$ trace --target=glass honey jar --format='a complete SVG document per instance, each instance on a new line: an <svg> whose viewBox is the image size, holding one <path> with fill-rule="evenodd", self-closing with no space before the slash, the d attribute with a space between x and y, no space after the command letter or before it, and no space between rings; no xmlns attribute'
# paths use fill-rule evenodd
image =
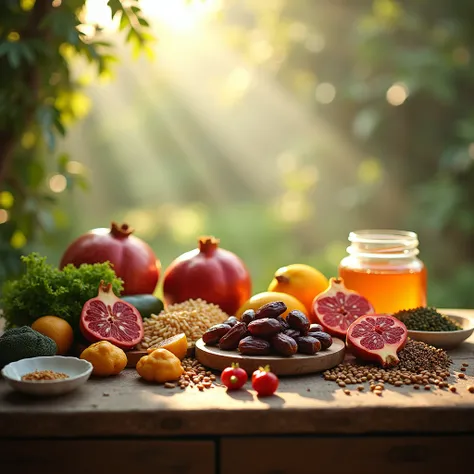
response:
<svg viewBox="0 0 474 474"><path fill-rule="evenodd" d="M366 297L373 305L377 313L393 313L400 310L422 306L426 306L427 294L427 273L424 263L416 256L420 253L418 247L419 243L417 234L413 232L396 230L362 230L349 233L349 240L351 244L347 249L348 256L342 259L339 266L339 275L344 281L346 287L355 291Z"/></svg>

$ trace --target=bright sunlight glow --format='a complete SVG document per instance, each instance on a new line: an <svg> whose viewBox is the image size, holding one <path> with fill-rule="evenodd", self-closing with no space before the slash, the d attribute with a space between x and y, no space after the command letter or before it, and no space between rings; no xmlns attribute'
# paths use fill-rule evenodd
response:
<svg viewBox="0 0 474 474"><path fill-rule="evenodd" d="M188 32L196 28L211 15L221 9L222 5L221 0L141 0L140 6L146 18L177 32ZM106 29L116 29L116 24L112 21L110 10L107 4L107 0L87 0L86 4L85 21L88 24L97 24Z"/></svg>

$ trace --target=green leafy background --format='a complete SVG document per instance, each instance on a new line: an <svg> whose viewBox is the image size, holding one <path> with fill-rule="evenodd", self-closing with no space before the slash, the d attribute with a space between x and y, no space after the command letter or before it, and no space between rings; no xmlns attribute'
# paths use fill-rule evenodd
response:
<svg viewBox="0 0 474 474"><path fill-rule="evenodd" d="M5 280L20 271L19 255L36 249L57 263L68 242L90 228L108 226L111 220L126 221L152 246L165 267L181 253L194 247L201 232L221 238L221 245L241 255L252 273L255 292L264 290L278 266L296 262L310 263L329 276L336 274L338 262L344 256L349 231L364 228L399 228L419 233L421 255L429 274L429 304L442 307L474 307L473 285L474 117L472 105L474 70L473 3L438 0L270 0L261 2L225 0L192 30L176 29L141 10L139 2L108 1L119 31L112 33L96 28L87 35L81 33L83 1L69 1L43 11L38 1L4 1L0 7L0 70L8 72L0 75L0 137L11 149L0 151L10 164L2 173L0 208L8 212L8 220L0 226L0 279ZM386 97L393 85L406 92L406 100L396 107ZM51 177L58 174L66 178L65 192L55 193L50 190ZM35 10L40 22L31 20Z"/></svg>

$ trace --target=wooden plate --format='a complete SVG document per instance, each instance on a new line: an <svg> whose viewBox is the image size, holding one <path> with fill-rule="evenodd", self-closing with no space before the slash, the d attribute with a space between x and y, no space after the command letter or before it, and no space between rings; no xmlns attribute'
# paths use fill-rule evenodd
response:
<svg viewBox="0 0 474 474"><path fill-rule="evenodd" d="M262 356L245 356L236 351L224 351L214 346L207 346L200 338L196 343L195 356L201 364L212 369L222 370L236 361L245 370L250 374L261 366L270 365L272 372L278 375L296 375L320 372L334 367L343 361L345 352L345 345L343 341L333 337L333 343L331 347L314 355L305 355L299 354L289 357L283 357L274 355Z"/></svg>

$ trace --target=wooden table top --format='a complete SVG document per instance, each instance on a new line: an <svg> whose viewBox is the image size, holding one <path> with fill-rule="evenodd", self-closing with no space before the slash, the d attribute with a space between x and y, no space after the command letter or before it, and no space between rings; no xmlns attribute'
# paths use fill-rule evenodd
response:
<svg viewBox="0 0 474 474"><path fill-rule="evenodd" d="M220 387L200 392L196 389L171 389L143 383L134 369L127 369L117 377L105 379L91 379L82 387L74 392L57 398L36 399L14 392L0 379L0 437L63 437L176 436L293 434L360 434L395 433L474 433L474 394L467 392L467 386L474 384L474 336L450 353L454 363L453 370L458 371L463 362L469 363L466 380L452 378L458 389L457 393L436 389L430 391L414 390L412 386L397 388L388 385L380 398L367 390L360 392L352 390L349 396L333 382L325 381L320 374L306 376L281 378L277 396L259 399L252 389L228 393ZM466 315L474 319L474 310L449 310L454 314Z"/></svg>

